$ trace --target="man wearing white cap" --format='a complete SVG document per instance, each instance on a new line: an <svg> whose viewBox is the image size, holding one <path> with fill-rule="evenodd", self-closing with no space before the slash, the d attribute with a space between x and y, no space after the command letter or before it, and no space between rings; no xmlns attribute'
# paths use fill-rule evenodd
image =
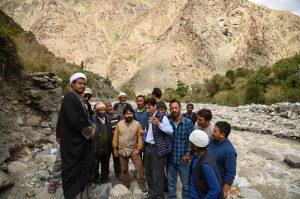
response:
<svg viewBox="0 0 300 199"><path fill-rule="evenodd" d="M126 107L127 108L131 107L131 105L125 101L127 101L127 94L123 92L120 92L118 98L119 98L119 102L114 104L113 109L113 110L117 111L119 117L119 121L125 118L124 117L123 111Z"/></svg>
<svg viewBox="0 0 300 199"><path fill-rule="evenodd" d="M191 150L195 152L195 155L191 162L190 190L190 195L191 199L199 199L203 198L212 199L223 199L224 197L222 189L222 184L221 177L219 172L218 167L211 152L209 151L208 146L209 140L208 135L203 131L199 130L195 130L190 134L189 138Z"/></svg>
<svg viewBox="0 0 300 199"><path fill-rule="evenodd" d="M91 140L95 135L95 128L93 123L89 119L89 115L85 108L80 96L85 92L87 77L82 73L75 73L70 78L70 85L72 89L63 99L61 106L59 120L57 124L57 132L59 132L60 137L60 141L62 165L62 185L65 199L70 199L79 198L83 199L88 198L87 187L91 169L92 157Z"/></svg>
<svg viewBox="0 0 300 199"><path fill-rule="evenodd" d="M86 88L83 94L82 99L83 102L85 107L89 114L89 116L91 119L94 114L94 111L93 111L90 103L89 102L93 95L93 93L91 89L87 87Z"/></svg>
<svg viewBox="0 0 300 199"><path fill-rule="evenodd" d="M94 140L93 141L93 154L94 154L92 174L91 178L94 183L105 183L108 181L109 175L109 162L111 154L112 148L112 131L111 122L109 118L106 114L106 107L104 103L100 102L95 105L95 108L96 114L91 117L96 125L96 136ZM100 179L99 170L99 163L101 163L101 177Z"/></svg>

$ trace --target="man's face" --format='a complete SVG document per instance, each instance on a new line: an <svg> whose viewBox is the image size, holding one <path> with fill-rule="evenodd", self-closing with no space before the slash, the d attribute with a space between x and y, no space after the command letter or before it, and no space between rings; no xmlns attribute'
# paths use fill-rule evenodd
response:
<svg viewBox="0 0 300 199"><path fill-rule="evenodd" d="M82 100L86 103L91 99L92 95L88 93L84 93L86 94L83 94Z"/></svg>
<svg viewBox="0 0 300 199"><path fill-rule="evenodd" d="M76 80L71 84L72 89L76 92L80 94L84 93L86 86L86 80L82 78L80 78Z"/></svg>
<svg viewBox="0 0 300 199"><path fill-rule="evenodd" d="M208 123L210 122L208 121L206 121L204 117L198 116L197 117L197 121L198 125L204 128L206 128Z"/></svg>
<svg viewBox="0 0 300 199"><path fill-rule="evenodd" d="M157 109L162 113L166 114L167 112L167 110L163 108L161 108Z"/></svg>
<svg viewBox="0 0 300 199"><path fill-rule="evenodd" d="M175 103L170 104L170 111L173 118L179 117L180 113L180 107L178 103L177 102L173 102Z"/></svg>
<svg viewBox="0 0 300 199"><path fill-rule="evenodd" d="M147 110L147 112L150 114L148 115L153 115L156 111L156 105L152 106L151 104L146 104L145 106Z"/></svg>
<svg viewBox="0 0 300 199"><path fill-rule="evenodd" d="M127 99L127 97L125 96L120 96L119 99L120 103L126 103Z"/></svg>
<svg viewBox="0 0 300 199"><path fill-rule="evenodd" d="M144 106L144 99L142 97L138 97L136 100L137 107L140 109L142 109Z"/></svg>
<svg viewBox="0 0 300 199"><path fill-rule="evenodd" d="M106 113L106 108L104 107L102 108L97 109L97 114L100 118L104 118Z"/></svg>
<svg viewBox="0 0 300 199"><path fill-rule="evenodd" d="M193 107L191 106L187 106L186 110L187 108L187 113L191 114L193 110Z"/></svg>
<svg viewBox="0 0 300 199"><path fill-rule="evenodd" d="M212 136L214 140L218 142L218 141L222 141L225 137L225 134L221 132L219 128L216 126L215 127L214 125L213 132Z"/></svg>
<svg viewBox="0 0 300 199"><path fill-rule="evenodd" d="M107 103L105 105L106 107L106 111L108 114L112 113L113 109L112 108L112 104L111 103Z"/></svg>
<svg viewBox="0 0 300 199"><path fill-rule="evenodd" d="M133 113L129 111L128 111L124 114L125 120L128 124L129 123L133 120Z"/></svg>
<svg viewBox="0 0 300 199"><path fill-rule="evenodd" d="M190 147L192 152L196 152L195 151L196 146L190 141L189 140L189 145Z"/></svg>

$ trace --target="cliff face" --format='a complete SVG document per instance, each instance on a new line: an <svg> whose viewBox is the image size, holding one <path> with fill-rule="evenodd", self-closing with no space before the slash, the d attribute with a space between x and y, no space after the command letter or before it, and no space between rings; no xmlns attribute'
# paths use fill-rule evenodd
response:
<svg viewBox="0 0 300 199"><path fill-rule="evenodd" d="M154 86L158 86L164 88L173 87L180 81L190 84L211 76L216 73L221 73L230 68L240 66L253 68L272 63L281 58L290 56L300 51L300 17L287 12L271 10L251 3L245 0L209 0L205 1L189 0L154 0L130 0L120 1L116 0L108 1L100 0L78 1L48 0L37 1L25 0L0 0L0 8L10 16L25 29L33 32L39 41L57 55L76 63L84 62L89 69L111 79L113 85L117 88L125 84L131 85L139 92L146 92Z"/></svg>

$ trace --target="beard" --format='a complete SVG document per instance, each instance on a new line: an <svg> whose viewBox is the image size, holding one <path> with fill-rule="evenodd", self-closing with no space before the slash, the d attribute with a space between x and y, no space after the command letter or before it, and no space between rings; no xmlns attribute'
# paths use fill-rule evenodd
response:
<svg viewBox="0 0 300 199"><path fill-rule="evenodd" d="M128 123L130 123L133 119L133 117L125 117L125 121Z"/></svg>
<svg viewBox="0 0 300 199"><path fill-rule="evenodd" d="M176 117L180 116L179 115L179 113L177 112L172 112L171 114L173 118Z"/></svg>

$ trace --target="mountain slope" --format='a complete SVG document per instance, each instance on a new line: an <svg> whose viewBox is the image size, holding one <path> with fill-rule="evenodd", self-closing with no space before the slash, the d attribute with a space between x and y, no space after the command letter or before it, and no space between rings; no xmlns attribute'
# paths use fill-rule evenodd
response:
<svg viewBox="0 0 300 199"><path fill-rule="evenodd" d="M82 61L91 70L111 79L114 86L118 88L124 85L133 86L137 92L147 92L154 86L159 86L163 88L173 87L180 81L190 84L223 72L230 68L241 66L251 68L256 68L262 65L273 63L281 58L290 56L300 51L300 17L284 11L276 11L253 4L245 0L209 0L205 1L189 0L130 0L118 1L90 0L86 1L46 0L39 1L23 0L0 0L0 8L15 19L25 29L34 32L38 40L56 54L78 64Z"/></svg>

